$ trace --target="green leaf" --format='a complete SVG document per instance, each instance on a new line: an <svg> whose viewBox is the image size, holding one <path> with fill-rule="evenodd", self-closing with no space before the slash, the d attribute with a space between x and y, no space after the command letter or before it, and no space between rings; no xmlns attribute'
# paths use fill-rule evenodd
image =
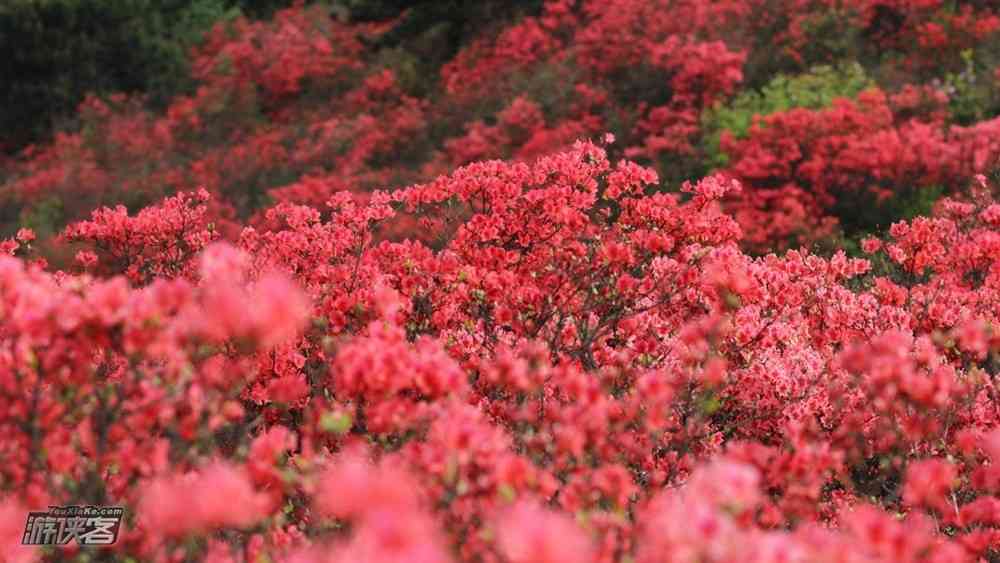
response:
<svg viewBox="0 0 1000 563"><path fill-rule="evenodd" d="M345 413L327 412L322 415L320 421L320 427L323 431L328 433L343 434L347 433L350 429L353 423L352 415Z"/></svg>

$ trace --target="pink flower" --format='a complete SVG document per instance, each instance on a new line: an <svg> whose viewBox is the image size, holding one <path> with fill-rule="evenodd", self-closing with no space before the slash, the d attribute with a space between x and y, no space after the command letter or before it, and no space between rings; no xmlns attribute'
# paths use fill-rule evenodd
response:
<svg viewBox="0 0 1000 563"><path fill-rule="evenodd" d="M861 247L864 252L868 254L872 254L879 251L882 247L882 241L876 238L872 237L867 237L861 240Z"/></svg>
<svg viewBox="0 0 1000 563"><path fill-rule="evenodd" d="M7 563L29 563L40 559L42 555L38 547L22 545L22 538L25 531L25 523L29 509L13 498L5 498L0 501L0 561Z"/></svg>
<svg viewBox="0 0 1000 563"><path fill-rule="evenodd" d="M594 561L594 548L586 534L571 520L566 516L544 510L531 503L521 502L509 511L497 524L498 532L498 544L504 556L512 563L556 563L566 561L583 562Z"/></svg>
<svg viewBox="0 0 1000 563"><path fill-rule="evenodd" d="M139 506L139 515L145 529L150 533L177 536L189 533L200 533L219 528L244 528L252 525L264 517L270 507L267 497L254 490L247 475L243 470L222 462L216 462L200 470L184 475L172 475L155 478L144 486Z"/></svg>
<svg viewBox="0 0 1000 563"><path fill-rule="evenodd" d="M911 463L907 469L904 492L904 498L907 503L914 506L925 506L933 508L943 513L948 510L951 500L948 495L955 483L957 475L954 465L939 459L928 459Z"/></svg>
<svg viewBox="0 0 1000 563"><path fill-rule="evenodd" d="M89 269L95 266L98 261L97 255L91 251L78 251L75 256L75 260L83 269Z"/></svg>
<svg viewBox="0 0 1000 563"><path fill-rule="evenodd" d="M288 277L275 273L265 275L254 284L247 306L251 309L251 325L254 330L254 334L262 347L269 348L294 338L305 325L311 311L309 300L303 293Z"/></svg>
<svg viewBox="0 0 1000 563"><path fill-rule="evenodd" d="M35 240L36 236L33 230L26 228L22 228L17 231L15 239L18 241L27 244L34 240Z"/></svg>

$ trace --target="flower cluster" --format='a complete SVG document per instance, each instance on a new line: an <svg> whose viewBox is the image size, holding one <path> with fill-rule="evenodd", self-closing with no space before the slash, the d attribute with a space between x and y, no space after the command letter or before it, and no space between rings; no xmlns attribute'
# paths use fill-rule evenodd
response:
<svg viewBox="0 0 1000 563"><path fill-rule="evenodd" d="M146 560L279 561L415 560L580 561L813 560L837 556L884 561L971 561L1000 551L997 402L993 379L1000 364L1000 213L984 177L967 198L944 200L932 216L894 224L888 237L863 242L870 258L823 257L799 250L753 258L740 249L741 228L723 208L743 187L730 177L710 176L673 195L656 192L657 173L630 161L612 162L600 146L582 141L568 150L529 162L480 161L423 184L357 201L347 192L331 197L323 210L281 202L231 243L213 242L203 224L211 195L182 195L135 214L105 209L67 232L99 249L83 274L50 273L15 256L0 259L0 444L6 527L16 528L20 507L81 503L125 505L128 513L115 554ZM382 227L415 215L411 229L433 231L433 243L380 238ZM26 561L69 554L4 546L12 558Z"/></svg>
<svg viewBox="0 0 1000 563"><path fill-rule="evenodd" d="M460 166L491 158L530 160L612 131L620 154L656 169L668 189L710 174L721 159L730 163L721 170L743 181L744 193L725 204L745 230L744 247L757 252L826 240L843 230L852 235L896 218L886 200L962 191L976 173L988 173L1000 158L996 132L1000 99L992 94L999 61L994 56L1000 17L995 9L976 1L954 9L944 2L789 0L548 0L522 18L493 27L458 46L458 52L429 73L418 58L373 48L395 23L344 23L317 6L282 9L269 21L236 20L219 24L190 56L195 91L173 99L162 113L145 109L140 99L121 95L87 100L80 108L81 129L56 133L52 142L25 150L0 178L12 216L47 237L103 205L124 204L133 211L175 193L203 189L216 196L213 220L220 232L234 238L245 220L257 221L271 202L321 206L336 192L348 191L364 198L374 190L429 181ZM761 118L751 132L712 148L705 122L721 104L774 78L828 65L862 65L879 87L824 108L789 108ZM395 233L413 238L419 230L397 223Z"/></svg>
<svg viewBox="0 0 1000 563"><path fill-rule="evenodd" d="M417 61L392 61L393 50L370 51L391 24L347 24L301 2L266 21L237 20L218 27L192 56L198 88L157 113L124 96L84 104L80 127L4 166L0 193L20 222L0 240L0 556L15 561L88 559L78 548L19 546L25 512L53 505L121 505L127 510L118 542L98 557L169 562L474 561L523 563L697 561L978 561L1000 557L1000 200L991 170L1000 154L999 118L958 124L949 97L921 79L951 69L948 54L990 44L997 17L988 2L856 0L547 0L523 18L481 31L444 64L430 96L412 83ZM705 120L741 88L842 55L828 28L856 34L868 71L881 73L879 85L822 107L788 107L754 118L744 134L720 133L721 170L707 169ZM897 209L913 195L939 194L923 208L848 224L874 209Z"/></svg>

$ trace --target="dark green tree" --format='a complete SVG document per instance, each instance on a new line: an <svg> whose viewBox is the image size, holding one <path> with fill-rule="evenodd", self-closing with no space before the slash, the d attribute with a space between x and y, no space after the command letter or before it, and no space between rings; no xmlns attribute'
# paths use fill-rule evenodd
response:
<svg viewBox="0 0 1000 563"><path fill-rule="evenodd" d="M67 121L85 95L118 92L146 94L151 104L162 105L173 96L191 86L187 62L189 51L217 21L245 12L252 17L267 17L276 9L292 2L286 0L5 0L0 3L0 50L4 55L0 61L0 147L12 151L45 138L54 127Z"/></svg>

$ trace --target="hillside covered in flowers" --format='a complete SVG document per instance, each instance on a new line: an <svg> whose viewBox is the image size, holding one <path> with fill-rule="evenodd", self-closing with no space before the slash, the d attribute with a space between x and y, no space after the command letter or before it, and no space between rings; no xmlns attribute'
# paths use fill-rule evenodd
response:
<svg viewBox="0 0 1000 563"><path fill-rule="evenodd" d="M186 53L192 86L156 103L140 93L87 96L71 122L0 162L0 561L653 563L658 562L1000 562L1000 6L989 0L559 0L471 3L360 1L293 4L260 17L222 17ZM21 545L28 512L69 505L122 506L126 513L116 542L109 547Z"/></svg>

